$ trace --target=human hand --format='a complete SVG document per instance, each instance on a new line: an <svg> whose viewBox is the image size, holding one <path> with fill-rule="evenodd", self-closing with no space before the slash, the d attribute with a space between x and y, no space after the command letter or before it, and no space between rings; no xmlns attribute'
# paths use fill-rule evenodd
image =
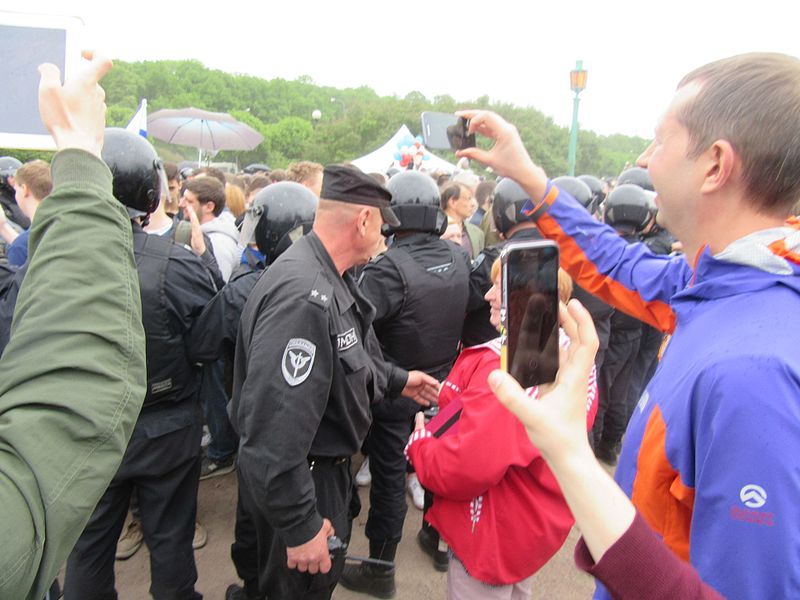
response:
<svg viewBox="0 0 800 600"><path fill-rule="evenodd" d="M475 147L457 151L456 156L476 160L491 168L500 175L512 178L533 198L542 198L546 191L547 177L544 171L533 162L523 144L516 127L495 113L483 110L466 110L455 113L469 120L469 134L478 133L495 141L493 147L488 151Z"/></svg>
<svg viewBox="0 0 800 600"><path fill-rule="evenodd" d="M90 51L84 51L82 55L84 59L74 74L61 85L59 68L52 64L46 63L39 66L40 79L39 90L39 110L42 121L55 140L58 150L69 148L79 148L100 157L102 148L105 123L105 91L98 85L101 78L112 68L112 62L107 58L96 56Z"/></svg>
<svg viewBox="0 0 800 600"><path fill-rule="evenodd" d="M436 379L423 372L417 370L408 372L408 379L406 385L401 392L403 396L410 398L420 405L426 407L437 403L438 399L439 383Z"/></svg>
<svg viewBox="0 0 800 600"><path fill-rule="evenodd" d="M190 244L193 250L198 256L202 256L207 250L202 230L196 213L192 206L188 203L185 203L184 210L191 226Z"/></svg>
<svg viewBox="0 0 800 600"><path fill-rule="evenodd" d="M423 412L417 412L415 416L415 424L414 431L420 431L425 429L425 416Z"/></svg>
<svg viewBox="0 0 800 600"><path fill-rule="evenodd" d="M548 462L572 456L576 453L591 452L586 431L586 404L587 384L599 343L591 316L577 300L572 300L566 308L563 304L560 311L561 325L570 339L570 347L561 350L560 368L553 386L540 386L540 400L532 400L511 376L499 370L493 371L488 380L491 388L500 401L522 422L532 443L537 447Z"/></svg>
<svg viewBox="0 0 800 600"><path fill-rule="evenodd" d="M314 538L299 546L287 547L287 564L288 568L311 574L328 573L331 568L331 559L327 539L336 534L329 520L325 517L321 528Z"/></svg>

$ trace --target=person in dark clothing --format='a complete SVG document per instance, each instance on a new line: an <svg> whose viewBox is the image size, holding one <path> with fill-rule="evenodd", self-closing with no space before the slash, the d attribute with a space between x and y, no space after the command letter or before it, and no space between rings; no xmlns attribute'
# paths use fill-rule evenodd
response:
<svg viewBox="0 0 800 600"><path fill-rule="evenodd" d="M140 283L147 351L147 390L143 406L119 470L99 502L67 561L64 592L67 599L105 598L114 597L114 563L116 544L123 526L133 490L137 492L145 541L150 549L151 579L150 591L154 598L203 598L193 589L197 576L192 546L194 536L200 454L201 415L197 400L197 380L196 359L185 345L185 337L195 318L213 295L213 287L201 262L193 253L170 240L146 233L137 221L151 212L159 200L161 189L161 166L154 149L141 136L119 129L108 129L106 133L102 157L112 171L114 196L127 207L132 219L134 250Z"/></svg>
<svg viewBox="0 0 800 600"><path fill-rule="evenodd" d="M241 500L253 519L258 537L259 588L272 600L304 598L330 598L343 567L344 555L330 556L327 538L336 535L347 542L350 530L349 507L353 487L349 459L360 449L371 423L371 404L385 397L404 395L426 405L437 398L438 382L421 371L408 372L385 362L371 326L375 310L359 291L346 269L370 259L380 242L382 223L399 224L388 206L391 194L366 174L349 167L333 166L324 169L322 194L312 232L300 239L277 259L255 285L245 305L236 344L233 397L230 412L240 438L238 462Z"/></svg>
<svg viewBox="0 0 800 600"><path fill-rule="evenodd" d="M439 238L448 221L440 208L439 192L432 178L417 171L407 171L392 177L387 186L392 195L391 205L401 225L384 228L384 234L394 235L394 241L386 252L367 264L359 278L359 289L376 308L373 326L385 359L407 370L420 369L438 380L445 380L457 356L468 296L470 259L461 246ZM413 427L414 414L420 409L416 403L402 396L386 397L374 407L372 427L365 443L371 470L370 506L366 529L370 547L370 557L393 562L407 510L405 498L406 461L403 451ZM363 564L345 566L341 581L344 587L384 597L395 593L394 569Z"/></svg>
<svg viewBox="0 0 800 600"><path fill-rule="evenodd" d="M598 459L612 466L616 464L619 446L629 418L628 401L636 359L638 354L644 325L641 321L616 309L610 320L611 328L608 345L598 378L600 401L592 433L595 453ZM635 243L654 216L654 206L650 201L645 190L634 184L623 184L614 189L608 196L604 205L603 217L605 222L613 227L629 243Z"/></svg>
<svg viewBox="0 0 800 600"><path fill-rule="evenodd" d="M524 191L515 181L505 178L495 186L492 213L498 231L504 241L497 245L485 248L472 262L470 278L470 295L462 335L462 341L465 347L481 344L497 337L497 332L489 323L489 306L483 297L492 286L491 275L491 266L498 257L505 242L511 239L520 240L543 239L532 219L522 214L521 209L528 198Z"/></svg>
<svg viewBox="0 0 800 600"><path fill-rule="evenodd" d="M193 353L202 361L214 361L222 359L233 365L236 339L240 318L248 297L264 270L295 241L311 229L318 200L312 192L300 184L292 182L279 182L261 190L245 214L240 241L251 251L243 255L249 258L235 269L228 282L206 306L197 319L189 340ZM231 547L231 556L237 572L245 586L231 584L226 591L226 600L241 600L260 599L266 596L259 590L257 539L254 522L243 503L241 492L237 499L234 543ZM249 247L255 241L257 251Z"/></svg>

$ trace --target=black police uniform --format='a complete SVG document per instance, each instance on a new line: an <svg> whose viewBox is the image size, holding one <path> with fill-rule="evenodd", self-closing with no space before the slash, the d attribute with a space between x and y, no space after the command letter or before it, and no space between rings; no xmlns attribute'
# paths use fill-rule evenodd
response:
<svg viewBox="0 0 800 600"><path fill-rule="evenodd" d="M465 347L475 346L494 339L498 336L498 332L490 323L490 308L484 297L493 284L491 277L491 269L494 262L499 256L502 249L506 242L486 248L473 260L470 276L470 289L469 300L462 335L462 341ZM540 240L544 238L536 227L530 227L517 230L507 240L521 241Z"/></svg>
<svg viewBox="0 0 800 600"><path fill-rule="evenodd" d="M156 598L202 598L194 589L197 576L192 545L195 523L202 426L201 410L197 402L197 368L184 339L194 320L215 292L203 266L195 255L169 239L147 234L134 223L134 252L139 273L147 348L148 387L143 407L119 469L97 506L68 559L65 584L65 599L115 598L113 575L116 545L126 517L132 491L136 488L145 540L151 553L151 594Z"/></svg>
<svg viewBox="0 0 800 600"><path fill-rule="evenodd" d="M360 289L376 308L374 329L386 359L408 370L421 370L441 381L445 379L457 356L468 296L470 264L469 256L459 245L440 239L437 234L421 232L395 236L395 241L384 254L366 266L359 281ZM375 555L375 546L385 544L394 545L400 541L407 508L405 497L406 462L403 451L413 427L413 418L420 406L405 397L390 397L374 406L373 423L364 448L370 459L371 482L369 515L366 525L366 534ZM393 550L375 557L393 560Z"/></svg>
<svg viewBox="0 0 800 600"><path fill-rule="evenodd" d="M381 350L371 326L375 311L346 272L342 277L316 234L312 232L293 244L270 267L254 287L243 312L236 349L231 417L240 437L239 456L240 494L255 522L258 538L261 589L272 600L291 598L329 598L342 570L344 557L336 555L330 573L313 575L287 568L286 547L307 543L321 530L323 517L330 520L339 538L349 540L348 508L353 488L349 458L360 449L371 423L370 405L383 396L396 397L406 385L407 372L382 361Z"/></svg>

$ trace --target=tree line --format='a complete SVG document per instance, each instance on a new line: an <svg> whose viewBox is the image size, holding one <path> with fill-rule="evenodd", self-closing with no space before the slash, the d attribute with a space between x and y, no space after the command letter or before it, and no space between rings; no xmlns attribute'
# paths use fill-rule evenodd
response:
<svg viewBox="0 0 800 600"><path fill-rule="evenodd" d="M255 162L267 163L274 168L281 168L293 161L305 159L327 164L352 160L380 147L405 123L415 135L420 133L420 114L424 111L452 112L462 108L484 108L493 110L516 125L527 148L534 160L553 176L566 173L569 130L534 108L492 101L487 95L463 102L446 95L429 98L416 91L403 96L380 96L368 86L342 89L317 85L307 76L291 81L278 78L272 80L208 69L198 61L165 61L115 62L115 66L103 81L108 109L107 122L109 126L125 126L137 109L141 98L147 98L149 114L161 109L193 107L230 114L260 132L265 140L252 151L220 151L213 160L237 162L242 166ZM602 136L582 129L579 133L576 172L601 176L617 174L643 150L647 142L643 138L620 135ZM197 160L197 151L189 147L166 144L153 140L161 156L167 161ZM49 157L48 153L0 149L0 155L11 155L23 160ZM435 151L440 156L454 163L455 158L451 152ZM318 123L312 120L314 110L322 112Z"/></svg>

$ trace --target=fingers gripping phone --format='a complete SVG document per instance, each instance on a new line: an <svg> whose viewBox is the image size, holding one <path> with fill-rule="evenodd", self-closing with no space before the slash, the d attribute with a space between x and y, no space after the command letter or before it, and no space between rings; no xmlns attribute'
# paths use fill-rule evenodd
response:
<svg viewBox="0 0 800 600"><path fill-rule="evenodd" d="M509 242L501 252L501 320L505 328L502 367L525 388L555 381L559 363L558 284L559 252L557 244L551 241Z"/></svg>
<svg viewBox="0 0 800 600"><path fill-rule="evenodd" d="M476 146L476 134L468 134L469 122L465 119L449 113L431 112L422 112L421 117L422 133L425 146L434 149L449 149L455 151Z"/></svg>

